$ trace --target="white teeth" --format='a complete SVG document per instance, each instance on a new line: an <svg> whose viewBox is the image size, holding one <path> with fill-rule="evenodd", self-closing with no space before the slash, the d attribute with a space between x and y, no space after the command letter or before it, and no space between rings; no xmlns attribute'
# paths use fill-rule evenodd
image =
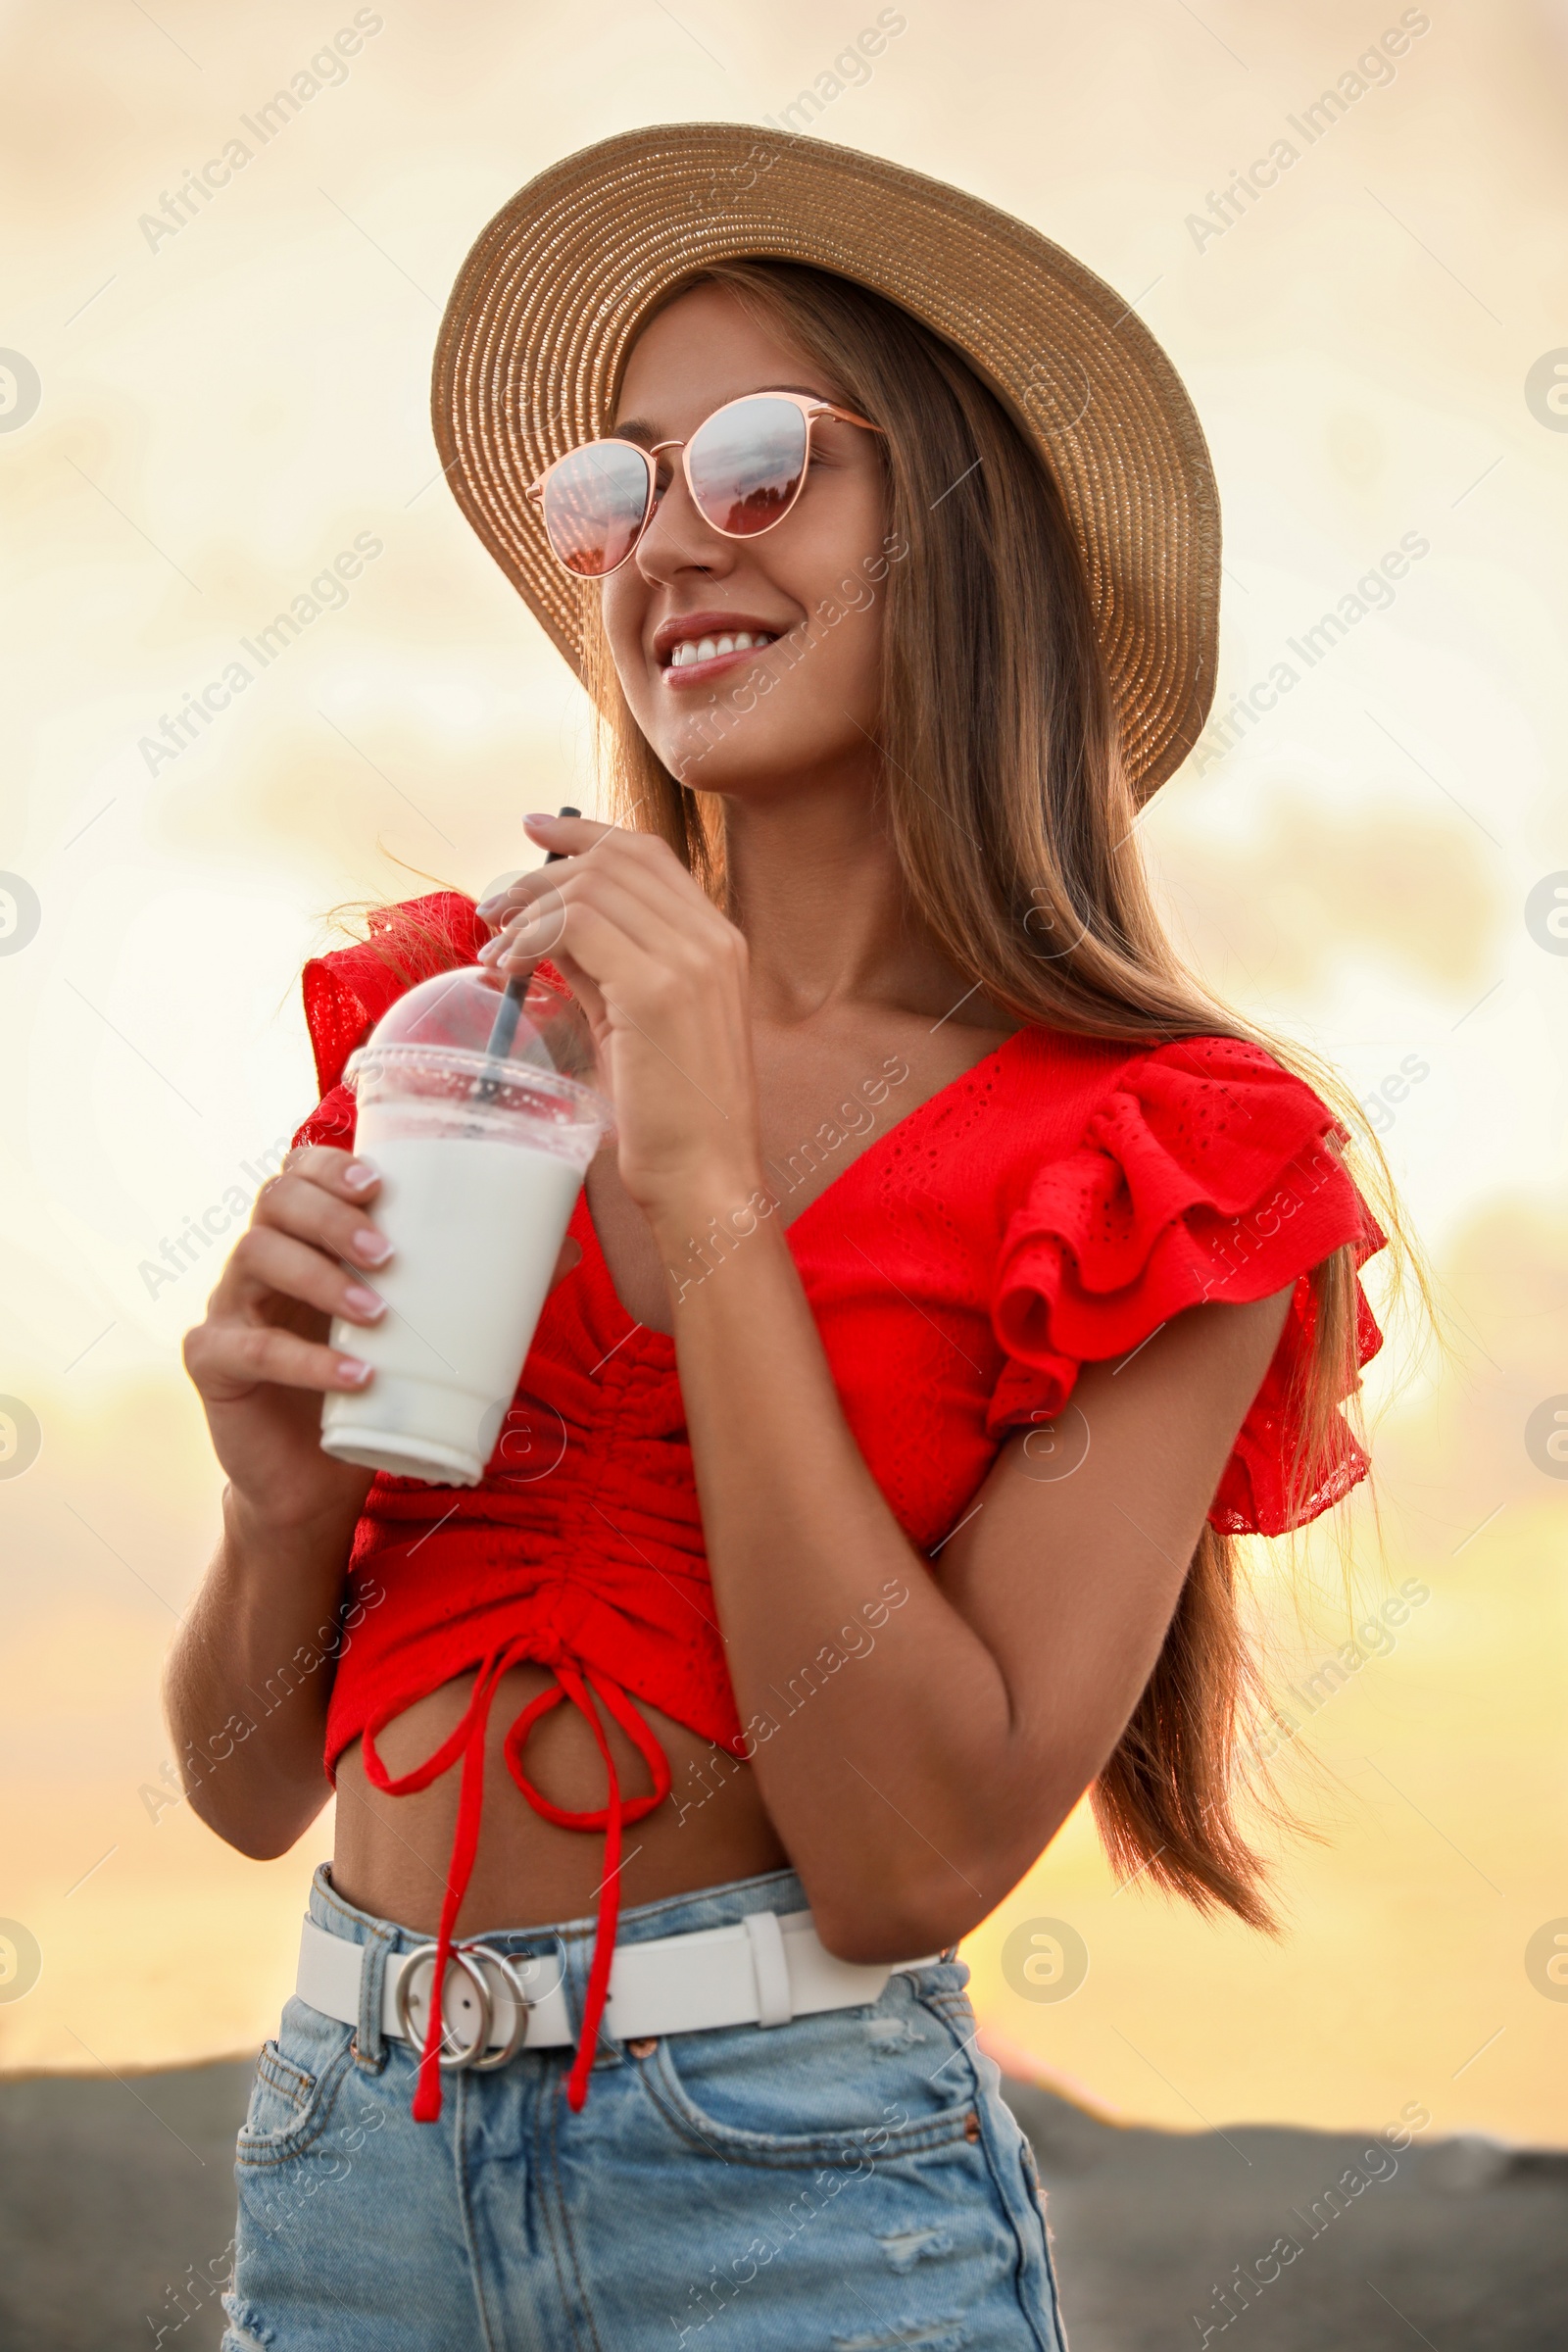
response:
<svg viewBox="0 0 1568 2352"><path fill-rule="evenodd" d="M688 666L738 651L760 650L775 641L767 632L739 631L714 637L678 641L671 650L668 665L672 667Z"/></svg>

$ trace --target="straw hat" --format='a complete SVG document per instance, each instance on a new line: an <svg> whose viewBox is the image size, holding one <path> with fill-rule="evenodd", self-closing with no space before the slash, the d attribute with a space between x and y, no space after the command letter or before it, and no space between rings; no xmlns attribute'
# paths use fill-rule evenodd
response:
<svg viewBox="0 0 1568 2352"><path fill-rule="evenodd" d="M625 132L562 160L527 184L486 226L462 266L437 337L432 391L434 428L448 479L465 514L566 659L581 672L577 583L556 564L525 486L568 448L609 429L623 365L642 323L679 282L720 258L781 258L839 272L897 302L957 348L1002 399L1054 474L1085 557L1089 586L1136 790L1145 799L1178 767L1200 732L1215 683L1221 527L1211 463L1194 409L1170 361L1129 303L1071 256L1022 221L940 181L843 146L728 123L679 123Z"/></svg>

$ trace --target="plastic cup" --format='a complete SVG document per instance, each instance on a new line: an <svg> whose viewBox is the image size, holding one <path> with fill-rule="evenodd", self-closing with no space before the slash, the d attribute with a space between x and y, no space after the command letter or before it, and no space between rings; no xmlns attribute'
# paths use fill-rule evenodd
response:
<svg viewBox="0 0 1568 2352"><path fill-rule="evenodd" d="M356 1150L382 1177L370 1213L394 1248L385 1269L357 1274L386 1300L386 1312L374 1326L333 1319L331 1345L370 1363L373 1377L360 1392L332 1392L323 1402L321 1446L340 1460L435 1485L479 1484L513 1400L584 1174L613 1122L610 1104L590 1083L594 1050L575 1001L533 980L504 1057L487 1053L504 984L483 965L429 980L398 1000L344 1072L358 1099Z"/></svg>

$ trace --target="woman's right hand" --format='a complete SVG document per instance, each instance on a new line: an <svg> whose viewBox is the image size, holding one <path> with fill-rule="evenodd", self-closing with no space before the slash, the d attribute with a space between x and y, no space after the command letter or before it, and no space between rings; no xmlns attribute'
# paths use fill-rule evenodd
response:
<svg viewBox="0 0 1568 2352"><path fill-rule="evenodd" d="M330 1318L372 1327L386 1311L373 1280L391 1255L391 1246L372 1220L379 1176L371 1164L342 1150L311 1145L296 1151L258 1195L250 1225L232 1250L200 1323L185 1334L183 1361L203 1400L216 1453L236 1494L257 1517L278 1526L299 1525L341 1514L353 1524L368 1491L372 1472L328 1456L320 1447L322 1395L362 1389L371 1375L361 1359L328 1344ZM579 1243L565 1238L551 1278L553 1288L582 1257Z"/></svg>
<svg viewBox="0 0 1568 2352"><path fill-rule="evenodd" d="M392 1251L370 1213L380 1179L372 1165L342 1150L313 1145L295 1151L258 1195L250 1225L233 1249L207 1304L206 1316L184 1337L184 1364L203 1400L217 1456L238 1495L264 1516L282 1525L360 1510L373 1475L367 1469L337 1461L319 1448L322 1395L364 1388L370 1368L327 1341L331 1317L372 1326L386 1311L372 1281Z"/></svg>

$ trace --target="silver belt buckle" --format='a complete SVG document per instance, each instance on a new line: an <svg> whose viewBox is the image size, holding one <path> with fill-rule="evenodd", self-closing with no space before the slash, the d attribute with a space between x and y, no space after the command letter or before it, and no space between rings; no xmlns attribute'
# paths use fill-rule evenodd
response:
<svg viewBox="0 0 1568 2352"><path fill-rule="evenodd" d="M471 2038L466 2042L456 2037L451 2024L443 2014L441 2046L438 2063L443 2071L491 2072L506 2066L524 2044L528 2015L533 2005L510 1958L481 1942L454 1943L449 1956L468 1980L478 2014ZM432 1984L438 1945L432 1940L414 1947L406 1956L395 1991L396 2016L404 2035L416 2048L422 2047L425 2026L415 2015L415 2002L423 2002L415 1985L416 1974L428 1962ZM494 2015L494 1999L484 1967L487 1963L498 1971L514 2003L514 2026L507 2039L487 2054Z"/></svg>

